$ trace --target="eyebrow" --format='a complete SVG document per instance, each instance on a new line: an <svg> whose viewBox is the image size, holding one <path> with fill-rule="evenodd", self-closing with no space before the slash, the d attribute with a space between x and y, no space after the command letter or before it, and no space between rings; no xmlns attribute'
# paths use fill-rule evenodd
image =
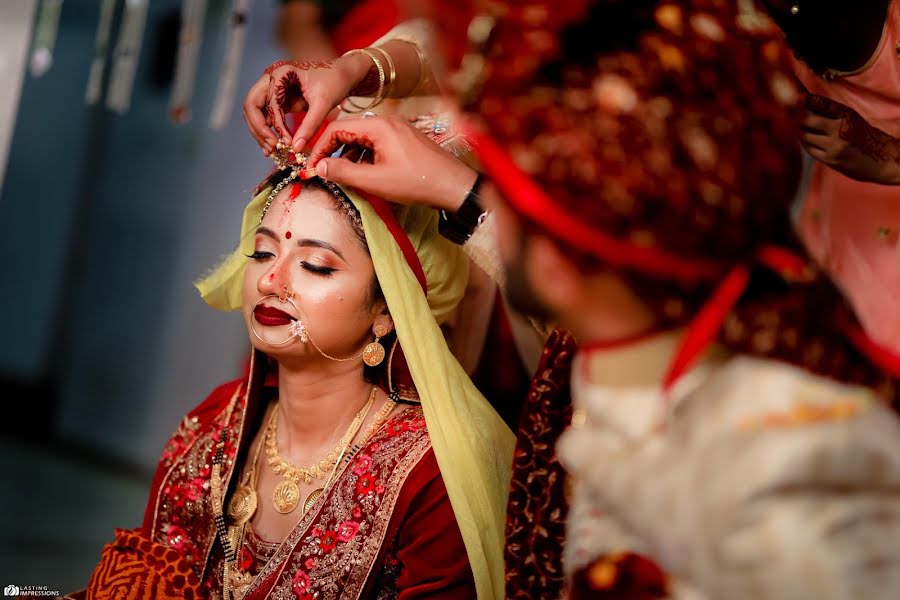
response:
<svg viewBox="0 0 900 600"><path fill-rule="evenodd" d="M297 241L298 247L310 247L321 248L330 251L339 257L346 263L346 259L340 251L332 245L322 240L308 239L301 239ZM272 238L277 241L280 241L280 236L271 229L264 226L259 226L256 230L257 234Z"/></svg>
<svg viewBox="0 0 900 600"><path fill-rule="evenodd" d="M342 253L332 245L322 240L306 239L297 240L298 247L313 247L320 248L331 251L345 262L347 262Z"/></svg>

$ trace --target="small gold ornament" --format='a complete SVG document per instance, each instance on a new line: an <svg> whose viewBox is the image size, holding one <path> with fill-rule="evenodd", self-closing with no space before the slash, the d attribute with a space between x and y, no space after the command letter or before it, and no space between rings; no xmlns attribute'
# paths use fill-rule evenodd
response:
<svg viewBox="0 0 900 600"><path fill-rule="evenodd" d="M293 511L299 503L300 499L300 493L299 488L294 480L284 479L277 484L273 492L272 498L275 509L282 514L287 514Z"/></svg>
<svg viewBox="0 0 900 600"><path fill-rule="evenodd" d="M303 509L304 513L308 512L315 503L318 498L323 494L324 488L319 488L314 490L308 495L304 504Z"/></svg>
<svg viewBox="0 0 900 600"><path fill-rule="evenodd" d="M379 342L378 337L376 340L366 345L363 351L363 360L365 364L371 367L376 367L384 360L385 354L385 349Z"/></svg>
<svg viewBox="0 0 900 600"><path fill-rule="evenodd" d="M253 489L245 485L238 485L229 503L228 510L228 515L234 525L239 525L248 522L252 517L256 510L257 506L257 494Z"/></svg>
<svg viewBox="0 0 900 600"><path fill-rule="evenodd" d="M380 338L388 333L388 329L380 323L376 323L373 328L373 332L376 338L373 342L367 344L363 351L363 360L365 364L371 367L378 366L384 360L385 354L384 346L380 344Z"/></svg>

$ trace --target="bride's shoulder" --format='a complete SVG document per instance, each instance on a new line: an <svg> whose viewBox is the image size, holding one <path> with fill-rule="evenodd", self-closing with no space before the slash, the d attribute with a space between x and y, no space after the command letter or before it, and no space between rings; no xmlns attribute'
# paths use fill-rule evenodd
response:
<svg viewBox="0 0 900 600"><path fill-rule="evenodd" d="M223 384L214 389L207 398L184 416L169 439L164 448L162 459L162 463L170 463L182 455L199 439L208 438L217 431L226 415L229 407L233 401L239 401L245 383L245 379L238 379Z"/></svg>
<svg viewBox="0 0 900 600"><path fill-rule="evenodd" d="M224 414L233 400L239 400L238 396L242 393L245 385L245 378L240 378L222 384L215 388L205 399L184 417L199 425L207 425L219 419L216 419Z"/></svg>

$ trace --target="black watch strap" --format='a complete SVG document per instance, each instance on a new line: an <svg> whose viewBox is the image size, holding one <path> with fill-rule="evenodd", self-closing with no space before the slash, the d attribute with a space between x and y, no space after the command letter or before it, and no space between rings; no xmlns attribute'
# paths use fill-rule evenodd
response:
<svg viewBox="0 0 900 600"><path fill-rule="evenodd" d="M479 173L472 187L466 195L462 204L456 212L449 214L445 210L440 210L439 227L439 233L452 242L460 245L464 244L471 237L475 230L484 220L486 213L479 201L478 192L483 182L483 175Z"/></svg>

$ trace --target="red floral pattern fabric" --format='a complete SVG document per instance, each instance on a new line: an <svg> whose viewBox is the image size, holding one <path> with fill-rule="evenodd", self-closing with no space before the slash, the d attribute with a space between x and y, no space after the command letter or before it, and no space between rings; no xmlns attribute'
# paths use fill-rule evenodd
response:
<svg viewBox="0 0 900 600"><path fill-rule="evenodd" d="M564 542L568 504L565 493L565 473L558 460L554 449L559 436L571 420L572 409L569 382L576 345L574 337L564 330L555 330L548 337L528 394L519 426L506 524L506 594L508 599L558 598L562 593L565 581L561 561L561 552Z"/></svg>

